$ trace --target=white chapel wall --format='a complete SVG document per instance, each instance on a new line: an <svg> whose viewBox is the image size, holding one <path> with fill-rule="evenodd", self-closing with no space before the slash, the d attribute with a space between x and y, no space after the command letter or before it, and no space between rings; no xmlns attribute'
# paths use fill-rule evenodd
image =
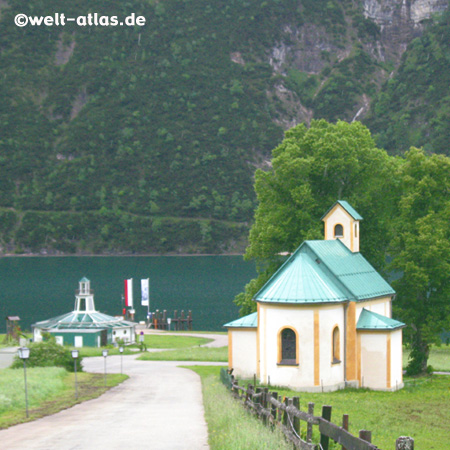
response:
<svg viewBox="0 0 450 450"><path fill-rule="evenodd" d="M259 321L260 331L259 339L260 353L260 379L267 384L270 376L270 384L321 390L322 382L325 389L334 389L344 382L344 320L343 305L338 305L317 307L311 306L297 307L261 305L259 311L260 317ZM278 335L281 329L288 327L294 329L298 337L298 348L299 362L298 366L287 366L278 364ZM314 310L318 311L319 317L319 385L315 384L315 372L314 357L315 353L314 330ZM341 360L341 364L332 364L332 331L337 324L339 328Z"/></svg>
<svg viewBox="0 0 450 450"><path fill-rule="evenodd" d="M321 309L319 315L320 351L320 384L325 387L330 386L334 386L344 381L344 309L342 304L336 306ZM339 326L340 356L340 363L334 364L332 355L333 349L333 344L332 333L335 326Z"/></svg>
<svg viewBox="0 0 450 450"><path fill-rule="evenodd" d="M386 333L376 332L367 332L361 333L361 386L373 389L387 389L387 357L386 359L387 338Z"/></svg>
<svg viewBox="0 0 450 450"><path fill-rule="evenodd" d="M228 329L231 334L232 356L231 366L234 370L233 375L244 378L252 378L257 371L256 368L256 328L253 330Z"/></svg>

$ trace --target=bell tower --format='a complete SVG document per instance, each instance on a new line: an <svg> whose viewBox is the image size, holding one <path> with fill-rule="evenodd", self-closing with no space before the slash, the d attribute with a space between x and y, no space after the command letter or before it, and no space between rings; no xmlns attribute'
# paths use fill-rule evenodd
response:
<svg viewBox="0 0 450 450"><path fill-rule="evenodd" d="M75 312L95 312L94 297L93 292L90 288L90 281L84 276L79 282L79 288L76 292L75 308Z"/></svg>
<svg viewBox="0 0 450 450"><path fill-rule="evenodd" d="M325 240L339 239L353 252L359 252L360 247L359 242L360 235L359 222L363 219L351 206L348 202L339 200L332 206L322 218L325 224Z"/></svg>

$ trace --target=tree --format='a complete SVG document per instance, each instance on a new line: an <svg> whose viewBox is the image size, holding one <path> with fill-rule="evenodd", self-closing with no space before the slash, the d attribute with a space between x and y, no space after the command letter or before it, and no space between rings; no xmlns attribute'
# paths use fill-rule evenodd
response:
<svg viewBox="0 0 450 450"><path fill-rule="evenodd" d="M390 247L393 258L392 268L402 272L402 276L394 285L398 295L394 305L396 314L409 325L404 332L411 345L411 352L407 370L408 375L413 375L426 372L430 347L431 343L438 343L439 333L450 326L450 231L449 227L450 215L450 158L440 155L427 155L421 150L413 148L406 154L397 176L401 181L398 201L397 214L393 222L394 235Z"/></svg>
<svg viewBox="0 0 450 450"><path fill-rule="evenodd" d="M383 150L377 149L368 129L359 122L348 123L340 121L334 124L321 120L312 122L309 128L301 124L286 132L285 138L279 146L273 150L272 168L268 171L257 170L255 177L255 189L259 203L255 213L255 221L250 231L249 244L244 258L257 260L259 277L247 285L245 291L234 300L241 308L241 313L250 313L255 307L252 297L281 263L279 253L292 252L306 239L322 239L323 233L320 218L337 199L347 199L365 219L364 238L361 242L362 251L376 268L383 271L390 234L389 221L393 206L389 199L395 188L395 180L392 175L399 163L398 159L389 157Z"/></svg>
<svg viewBox="0 0 450 450"><path fill-rule="evenodd" d="M241 314L247 314L255 310L254 296L282 262L280 252L292 253L305 239L323 239L320 218L337 199L346 199L364 218L362 230L361 251L377 270L383 272L395 270L401 277L393 283L397 293L393 315L406 323L405 336L411 347L408 374L426 373L430 345L438 342L439 333L450 328L450 192L450 158L442 155L427 155L424 151L413 148L402 157L389 156L382 150L376 148L368 129L359 123L338 122L334 125L322 120L312 122L309 128L302 124L286 132L285 139L273 152L272 168L266 172L258 170L255 176L255 188L259 203L255 213L255 221L250 231L250 243L244 258L256 260L259 275L246 286L245 291L236 297L235 301L241 308Z"/></svg>

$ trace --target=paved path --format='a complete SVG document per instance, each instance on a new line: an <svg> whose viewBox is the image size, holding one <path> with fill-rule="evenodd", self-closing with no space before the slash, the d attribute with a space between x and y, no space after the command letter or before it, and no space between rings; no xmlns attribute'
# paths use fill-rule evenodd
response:
<svg viewBox="0 0 450 450"><path fill-rule="evenodd" d="M169 362L135 361L135 355L123 357L124 372L131 377L120 385L110 390L98 399L88 401L48 417L0 431L0 448L10 450L16 449L27 450L97 450L103 448L111 449L188 450L209 450L207 428L204 418L200 378L195 372L175 366L189 363ZM104 361L102 357L84 359L85 370L104 373ZM120 356L109 356L107 360L107 372L120 372Z"/></svg>
<svg viewBox="0 0 450 450"><path fill-rule="evenodd" d="M12 364L14 357L17 353L17 348L19 347L3 347L5 348L0 348L0 369L6 368L10 366Z"/></svg>

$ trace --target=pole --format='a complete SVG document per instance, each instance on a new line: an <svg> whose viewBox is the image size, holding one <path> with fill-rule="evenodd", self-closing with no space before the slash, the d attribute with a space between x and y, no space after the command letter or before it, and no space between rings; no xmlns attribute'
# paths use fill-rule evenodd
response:
<svg viewBox="0 0 450 450"><path fill-rule="evenodd" d="M27 360L23 359L24 369L24 374L25 390L25 394L26 412L26 417L29 418L28 401L27 383L26 366L26 361Z"/></svg>
<svg viewBox="0 0 450 450"><path fill-rule="evenodd" d="M78 359L74 358L74 366L75 384L75 398L77 401L78 397L77 378L77 360Z"/></svg>
<svg viewBox="0 0 450 450"><path fill-rule="evenodd" d="M104 358L104 385L106 389L107 384L107 380L106 363L106 359L108 355L108 351L107 349L103 349L102 352L102 354Z"/></svg>

